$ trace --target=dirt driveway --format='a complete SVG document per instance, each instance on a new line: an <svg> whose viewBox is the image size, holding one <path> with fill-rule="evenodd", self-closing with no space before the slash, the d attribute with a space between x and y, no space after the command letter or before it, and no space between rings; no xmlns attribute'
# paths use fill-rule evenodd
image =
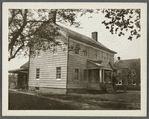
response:
<svg viewBox="0 0 149 119"><path fill-rule="evenodd" d="M140 108L140 92L138 91L128 91L127 93L107 94L58 94L38 95L33 94L35 93L31 93L16 91L9 91L9 109L12 110L139 110Z"/></svg>

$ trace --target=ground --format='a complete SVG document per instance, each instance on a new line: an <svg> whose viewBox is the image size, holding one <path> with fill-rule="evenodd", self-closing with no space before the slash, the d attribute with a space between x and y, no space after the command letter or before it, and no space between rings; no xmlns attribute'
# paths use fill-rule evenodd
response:
<svg viewBox="0 0 149 119"><path fill-rule="evenodd" d="M127 91L126 93L106 94L55 94L41 95L37 95L33 93L30 93L18 91L11 91L13 90L9 91L9 110L139 110L140 108L140 91Z"/></svg>

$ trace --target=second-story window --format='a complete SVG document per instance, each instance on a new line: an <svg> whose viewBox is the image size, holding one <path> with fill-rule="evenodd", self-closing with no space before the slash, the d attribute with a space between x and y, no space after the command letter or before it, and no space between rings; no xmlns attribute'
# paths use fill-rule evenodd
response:
<svg viewBox="0 0 149 119"><path fill-rule="evenodd" d="M79 54L80 46L78 43L76 44L75 45L75 54Z"/></svg>
<svg viewBox="0 0 149 119"><path fill-rule="evenodd" d="M97 59L97 50L95 50L95 59Z"/></svg>
<svg viewBox="0 0 149 119"><path fill-rule="evenodd" d="M86 46L84 46L83 52L84 56L87 56L88 52L86 51L88 50Z"/></svg>
<svg viewBox="0 0 149 119"><path fill-rule="evenodd" d="M53 54L56 55L57 53L57 46L54 45L53 48Z"/></svg>
<svg viewBox="0 0 149 119"><path fill-rule="evenodd" d="M38 57L42 56L41 55L40 50L37 50L36 55Z"/></svg>

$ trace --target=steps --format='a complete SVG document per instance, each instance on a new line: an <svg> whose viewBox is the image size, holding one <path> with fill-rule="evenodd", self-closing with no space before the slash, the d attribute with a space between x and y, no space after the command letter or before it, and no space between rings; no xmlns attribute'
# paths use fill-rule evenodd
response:
<svg viewBox="0 0 149 119"><path fill-rule="evenodd" d="M106 83L105 86L107 93L111 93L109 94L114 93L115 93L115 92L111 83Z"/></svg>

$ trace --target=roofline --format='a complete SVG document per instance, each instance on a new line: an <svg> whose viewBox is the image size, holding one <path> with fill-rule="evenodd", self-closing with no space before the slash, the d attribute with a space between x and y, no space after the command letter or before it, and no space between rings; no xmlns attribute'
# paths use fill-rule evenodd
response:
<svg viewBox="0 0 149 119"><path fill-rule="evenodd" d="M134 60L140 60L142 58L138 58L134 59L127 59L121 60L119 61L123 61Z"/></svg>
<svg viewBox="0 0 149 119"><path fill-rule="evenodd" d="M93 46L97 48L99 48L108 52L113 53L111 54L116 54L118 53L107 48L105 48L101 46L94 43L87 41L90 43L85 43L92 46ZM70 37L80 42L81 42L83 41L78 40L78 38L70 35L67 35L67 37ZM81 37L80 39L82 39ZM96 42L97 42L97 41L96 40ZM83 43L84 43L85 42L83 42Z"/></svg>

